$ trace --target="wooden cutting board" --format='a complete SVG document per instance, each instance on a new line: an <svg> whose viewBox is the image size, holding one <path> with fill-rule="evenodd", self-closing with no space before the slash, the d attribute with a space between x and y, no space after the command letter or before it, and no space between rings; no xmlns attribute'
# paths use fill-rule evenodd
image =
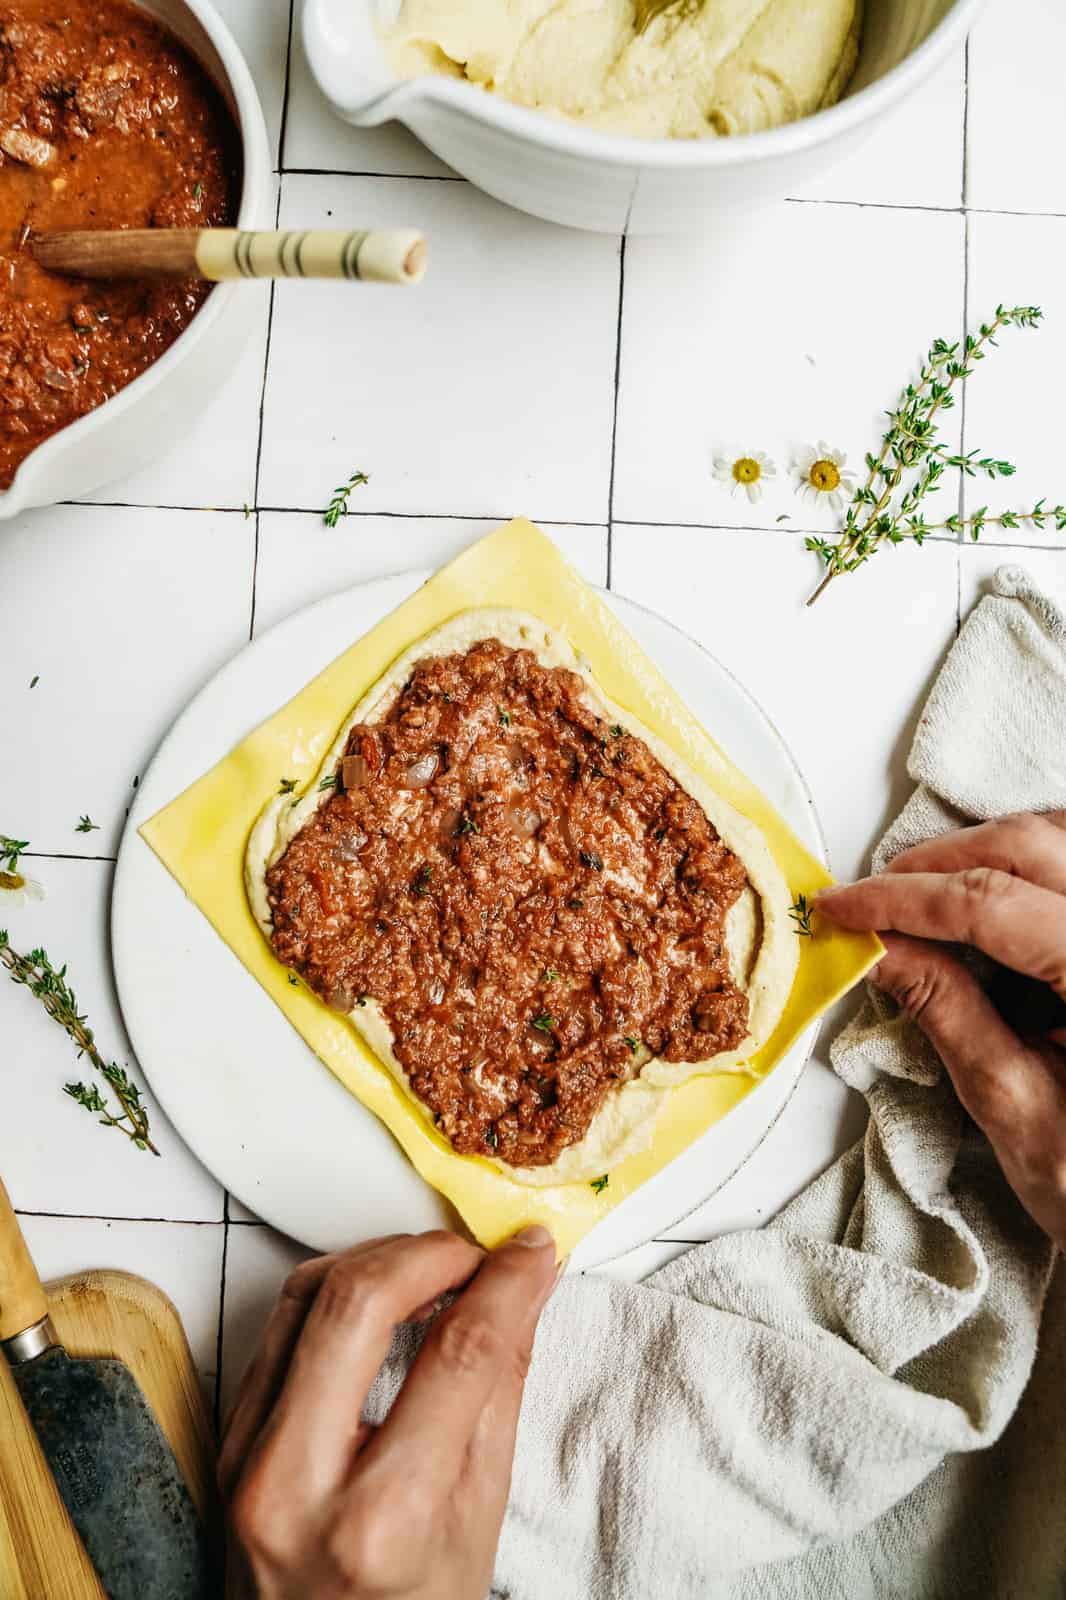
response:
<svg viewBox="0 0 1066 1600"><path fill-rule="evenodd" d="M168 1438L198 1508L217 1538L220 1521L214 1476L215 1450L212 1432L186 1336L174 1306L158 1288L139 1277L115 1271L89 1271L45 1285L51 1316L59 1337L71 1356L115 1357L127 1364ZM0 1595L5 1600L105 1600L105 1596L73 1528L28 1423L8 1367L0 1357Z"/></svg>

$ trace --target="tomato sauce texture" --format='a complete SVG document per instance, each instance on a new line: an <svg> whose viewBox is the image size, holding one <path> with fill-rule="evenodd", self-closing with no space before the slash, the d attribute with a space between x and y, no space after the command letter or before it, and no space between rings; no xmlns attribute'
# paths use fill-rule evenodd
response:
<svg viewBox="0 0 1066 1600"><path fill-rule="evenodd" d="M59 229L232 226L239 206L241 162L238 132L224 102L202 67L172 34L121 0L0 0L0 488L8 488L20 463L37 444L119 391L168 349L205 301L211 285L195 281L80 282L43 271L27 246L31 233Z"/></svg>
<svg viewBox="0 0 1066 1600"><path fill-rule="evenodd" d="M328 796L266 874L275 952L329 1004L348 1013L371 996L383 1009L411 1086L455 1149L525 1167L545 1166L584 1135L610 1092L634 1076L649 1056L696 1063L739 1046L748 1031L748 999L733 979L725 941L725 917L748 883L746 872L699 807L641 740L595 716L579 676L491 638L461 653L421 661L382 721L353 727Z"/></svg>

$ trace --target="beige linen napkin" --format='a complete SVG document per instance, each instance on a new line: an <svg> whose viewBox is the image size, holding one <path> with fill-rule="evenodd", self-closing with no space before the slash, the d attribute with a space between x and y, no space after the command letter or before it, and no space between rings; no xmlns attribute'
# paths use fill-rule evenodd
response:
<svg viewBox="0 0 1066 1600"><path fill-rule="evenodd" d="M500 1544L494 1593L504 1600L688 1600L892 1596L955 1600L1058 1595L1066 1559L1066 1296L1059 1272L1054 1317L1027 1403L998 1449L979 1456L1004 1435L1032 1373L1055 1254L1008 1188L986 1143L964 1116L937 1059L920 1034L877 995L832 1047L834 1069L868 1099L867 1136L764 1229L726 1236L692 1250L639 1286L591 1276L564 1281L543 1315L524 1404L508 1514ZM879 866L909 844L956 825L1017 810L1066 806L1066 629L1061 616L1017 568L1004 568L963 629L929 697L908 766L919 787L876 853ZM405 1330L377 1384L369 1415L381 1417L410 1357L414 1338Z"/></svg>

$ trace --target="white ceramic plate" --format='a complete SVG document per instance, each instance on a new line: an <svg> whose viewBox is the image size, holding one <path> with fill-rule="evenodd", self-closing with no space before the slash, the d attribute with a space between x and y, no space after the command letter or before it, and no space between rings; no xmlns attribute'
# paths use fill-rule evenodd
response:
<svg viewBox="0 0 1066 1600"><path fill-rule="evenodd" d="M139 825L186 788L429 576L415 572L360 585L300 611L242 650L192 701L163 742L140 785L121 846L111 909L114 967L122 1010L137 1056L159 1102L194 1152L232 1193L273 1226L319 1250L337 1249L365 1237L455 1223L449 1207L416 1173L382 1125L334 1079L136 833ZM609 593L607 602L735 761L756 781L805 844L824 857L824 843L809 794L790 753L763 711L720 663L663 618ZM669 1167L613 1211L575 1252L574 1265L593 1268L663 1233L719 1189L755 1149L788 1102L818 1031L813 1026L762 1084Z"/></svg>

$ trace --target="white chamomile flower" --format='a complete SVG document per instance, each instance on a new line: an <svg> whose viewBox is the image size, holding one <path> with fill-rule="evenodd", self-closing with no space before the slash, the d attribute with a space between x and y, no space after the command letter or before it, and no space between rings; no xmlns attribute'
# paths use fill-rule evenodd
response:
<svg viewBox="0 0 1066 1600"><path fill-rule="evenodd" d="M749 454L741 454L731 459L724 456L716 456L713 460L713 475L717 481L728 487L734 496L738 490L745 492L750 503L755 503L761 498L767 481L776 477L776 466L764 452L753 452Z"/></svg>
<svg viewBox="0 0 1066 1600"><path fill-rule="evenodd" d="M838 512L843 508L845 497L850 498L855 488L855 476L846 469L847 458L844 453L833 449L823 440L819 440L816 447L810 445L799 451L792 464L792 473L798 493Z"/></svg>
<svg viewBox="0 0 1066 1600"><path fill-rule="evenodd" d="M37 880L17 870L7 870L0 867L0 915L11 909L20 908L31 902L39 902L45 898L44 888Z"/></svg>

